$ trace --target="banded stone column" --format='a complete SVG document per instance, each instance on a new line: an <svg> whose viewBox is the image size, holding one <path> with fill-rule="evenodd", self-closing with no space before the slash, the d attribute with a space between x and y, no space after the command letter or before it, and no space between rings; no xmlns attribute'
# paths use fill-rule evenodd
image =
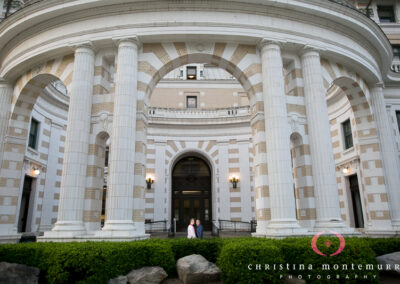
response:
<svg viewBox="0 0 400 284"><path fill-rule="evenodd" d="M118 48L116 83L114 102L113 129L111 138L110 161L107 198L106 207L106 219L103 231L110 231L113 236L125 236L127 237L135 235L135 227L133 221L134 174L135 158L136 124L137 86L138 50L138 41L135 39L124 39L119 41Z"/></svg>
<svg viewBox="0 0 400 284"><path fill-rule="evenodd" d="M71 85L71 91L68 115L66 136L64 158L62 173L60 193L60 201L58 215L58 219L52 231L45 234L45 237L69 237L85 233L85 228L83 222L83 214L84 198L86 182L86 175L90 129L94 72L94 51L90 43L78 46L75 50L74 69Z"/></svg>
<svg viewBox="0 0 400 284"><path fill-rule="evenodd" d="M371 105L375 119L380 143L380 149L384 166L386 187L389 198L389 203L392 222L392 225L396 231L400 231L400 162L391 127L391 123L387 114L385 104L382 86L380 84L371 88Z"/></svg>
<svg viewBox="0 0 400 284"><path fill-rule="evenodd" d="M6 82L7 81L1 81L0 79L0 164L1 166L2 162L4 147L4 142L7 131L10 115L11 103L13 90L12 85Z"/></svg>
<svg viewBox="0 0 400 284"><path fill-rule="evenodd" d="M280 47L276 42L264 41L261 44L263 93L265 115L266 141L267 151L268 175L270 194L271 219L267 226L266 235L290 235L307 232L300 227L296 219L295 198L293 183L290 149L290 135L286 107L286 101L284 87L283 66Z"/></svg>
<svg viewBox="0 0 400 284"><path fill-rule="evenodd" d="M315 225L315 230L322 230L326 228L331 228L340 229L346 227L341 217L338 190L335 171L334 157L332 143L326 98L326 92L323 85L322 71L319 52L310 48L305 48L301 57L305 96L305 101L309 131L309 138L315 193L316 212L317 218Z"/></svg>

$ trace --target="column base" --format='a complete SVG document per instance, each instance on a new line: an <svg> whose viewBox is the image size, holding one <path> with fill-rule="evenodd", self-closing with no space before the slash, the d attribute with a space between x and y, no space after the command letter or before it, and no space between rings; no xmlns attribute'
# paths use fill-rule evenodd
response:
<svg viewBox="0 0 400 284"><path fill-rule="evenodd" d="M71 238L82 235L86 234L87 232L82 221L57 221L55 224L54 228L50 231L44 232L44 237L42 238L50 238L50 239L54 238L58 239L59 238Z"/></svg>
<svg viewBox="0 0 400 284"><path fill-rule="evenodd" d="M96 241L100 242L101 241L124 242L131 241L145 240L150 238L150 234L140 234L122 235L109 235L105 234L104 235L102 231L98 231L93 234L88 234L76 236L68 237L70 236L64 236L60 234L59 236L53 236L49 237L49 236L38 237L36 242L77 242Z"/></svg>
<svg viewBox="0 0 400 284"><path fill-rule="evenodd" d="M18 243L19 242L22 235L23 234L14 234L10 235L0 235L0 244L14 243Z"/></svg>
<svg viewBox="0 0 400 284"><path fill-rule="evenodd" d="M398 230L397 232L393 230L389 229L380 229L370 230L368 229L363 232L363 236L365 237L378 238L388 238L400 235L400 233Z"/></svg>
<svg viewBox="0 0 400 284"><path fill-rule="evenodd" d="M135 232L136 230L135 226L133 221L121 220L107 220L105 223L103 228L102 229L103 232L131 232L129 231Z"/></svg>
<svg viewBox="0 0 400 284"><path fill-rule="evenodd" d="M317 220L314 227L312 231L316 233L324 231L331 231L339 233L343 235L360 235L359 231L358 233L354 228L347 227L343 220L339 219L340 220Z"/></svg>
<svg viewBox="0 0 400 284"><path fill-rule="evenodd" d="M274 220L269 222L266 228L265 235L268 237L281 237L300 236L304 236L309 235L309 230L300 226L297 221L298 220L294 220L288 219L290 220Z"/></svg>
<svg viewBox="0 0 400 284"><path fill-rule="evenodd" d="M392 224L393 230L397 232L398 235L400 232L400 220L398 219L392 219Z"/></svg>

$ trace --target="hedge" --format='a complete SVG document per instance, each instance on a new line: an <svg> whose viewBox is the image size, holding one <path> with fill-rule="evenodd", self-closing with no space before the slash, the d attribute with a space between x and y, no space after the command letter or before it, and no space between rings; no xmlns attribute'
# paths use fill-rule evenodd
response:
<svg viewBox="0 0 400 284"><path fill-rule="evenodd" d="M255 284L260 283L278 283L280 281L280 275L286 275L286 270L265 270L263 265L267 264L271 265L284 263L281 249L277 246L268 241L246 240L237 240L234 242L228 242L224 245L218 258L217 265L222 270L222 281L225 283L251 283ZM257 270L256 265L258 265L261 264L261 269Z"/></svg>
<svg viewBox="0 0 400 284"><path fill-rule="evenodd" d="M371 248L375 253L378 256L395 252L400 251L400 238L368 238L364 239L366 240Z"/></svg>
<svg viewBox="0 0 400 284"><path fill-rule="evenodd" d="M41 243L10 245L0 245L0 260L9 262L24 264L40 268L45 275L46 282L51 283L105 283L110 279L120 275L125 275L130 271L145 266L160 266L164 268L168 274L173 274L175 269L175 261L170 246L165 243L131 242L116 243L104 242L87 242L83 243Z"/></svg>
<svg viewBox="0 0 400 284"><path fill-rule="evenodd" d="M337 256L329 256L339 249L339 242L338 238L320 237L317 242L318 249L328 256L322 256L314 252L311 248L311 238L291 238L285 239L280 242L280 246L284 252L285 263L296 264L296 267L291 267L291 273L297 275L307 275L303 278L309 283L319 282L340 283L379 283L379 274L376 265L376 256L366 240L362 238L346 238L346 244L345 249ZM374 270L369 270L363 269L363 271L355 270L351 269L350 264L361 265L365 268L367 263L374 265ZM331 241L332 245L328 247L323 244L327 241ZM299 269L299 264L305 264L305 270ZM349 266L347 271L342 267L346 264ZM308 265L312 265L312 270L308 270ZM369 277L366 279L359 279L363 276ZM338 264L339 269L334 269Z"/></svg>
<svg viewBox="0 0 400 284"><path fill-rule="evenodd" d="M310 275L310 279L305 278L308 283L318 282L341 283L362 283L363 279L353 279L357 273L369 276L365 283L378 283L378 279L373 279L371 275L378 275L377 271L332 270L328 271L322 269L322 264L327 264L332 267L336 264L376 264L375 256L398 251L400 247L400 238L380 239L354 238L346 238L346 248L342 253L336 256L320 256L311 249L311 238L288 238L279 240L275 239L247 238L189 240L183 239L153 239L142 241L117 243L113 242L57 243L33 243L0 245L0 261L24 264L30 266L37 267L41 270L40 283L106 283L110 279L120 275L125 275L131 270L146 266L162 266L170 276L176 276L175 262L180 258L192 254L200 254L210 261L216 263L221 268L223 283L261 283L279 281L287 273L294 275ZM328 255L337 250L339 244L337 238L320 237L317 244L320 250ZM255 264L287 264L291 264L288 271L284 268L266 271L263 265L259 271L255 269ZM312 265L312 270L303 271L292 264ZM329 275L339 275L341 279L325 279ZM324 242L329 239L333 244L329 247L325 247ZM249 271L249 264L254 266ZM346 274L350 279L343 278ZM318 276L323 277L319 281Z"/></svg>

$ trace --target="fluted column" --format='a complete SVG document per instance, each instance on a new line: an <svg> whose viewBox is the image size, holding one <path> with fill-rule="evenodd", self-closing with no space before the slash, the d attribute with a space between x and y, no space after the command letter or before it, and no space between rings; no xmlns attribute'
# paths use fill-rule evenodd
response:
<svg viewBox="0 0 400 284"><path fill-rule="evenodd" d="M306 112L307 110L307 119L309 131L309 141L311 149L311 156L313 176L315 195L316 211L317 218L315 226L315 230L322 230L326 228L347 228L341 218L338 190L335 171L334 157L332 143L326 98L326 92L323 85L322 71L319 52L313 49L306 48L301 57L304 85Z"/></svg>
<svg viewBox="0 0 400 284"><path fill-rule="evenodd" d="M371 105L375 119L380 143L380 147L385 173L385 179L386 187L389 198L389 204L392 222L392 224L395 230L400 231L400 162L394 139L390 121L387 114L384 99L383 91L381 85L378 85L371 88Z"/></svg>
<svg viewBox="0 0 400 284"><path fill-rule="evenodd" d="M133 204L134 182L135 148L136 124L137 84L138 52L138 41L134 39L125 39L118 42L118 51L116 83L114 102L113 129L111 138L110 161L107 198L106 207L106 219L103 231L110 232L116 236L133 236L135 229L133 221Z"/></svg>
<svg viewBox="0 0 400 284"><path fill-rule="evenodd" d="M13 90L12 85L4 81L0 81L0 166L2 162L3 153L4 149L4 142L7 131L8 124L9 124L12 95Z"/></svg>
<svg viewBox="0 0 400 284"><path fill-rule="evenodd" d="M295 197L294 193L290 149L290 135L286 107L286 101L284 87L283 66L280 47L277 43L264 41L261 44L262 68L262 75L265 117L267 155L269 187L270 193L271 218L266 231L267 235L286 235L300 233L306 231L301 229L296 219Z"/></svg>
<svg viewBox="0 0 400 284"><path fill-rule="evenodd" d="M94 52L90 44L79 45L75 50L74 69L71 85L71 90L68 115L66 136L64 158L62 173L58 219L52 232L45 234L45 236L66 237L85 233L85 228L83 222L83 210L86 181L86 177L90 128L94 71ZM62 231L58 235L55 233Z"/></svg>

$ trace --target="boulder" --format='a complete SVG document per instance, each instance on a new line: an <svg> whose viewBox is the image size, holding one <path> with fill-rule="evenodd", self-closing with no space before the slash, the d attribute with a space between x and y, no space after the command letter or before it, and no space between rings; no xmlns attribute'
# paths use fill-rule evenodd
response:
<svg viewBox="0 0 400 284"><path fill-rule="evenodd" d="M128 283L131 284L158 284L162 282L168 276L164 269L160 267L142 267L142 268L134 270L133 270L127 275Z"/></svg>
<svg viewBox="0 0 400 284"><path fill-rule="evenodd" d="M126 284L128 283L128 279L127 276L119 276L113 279L110 279L107 284Z"/></svg>
<svg viewBox="0 0 400 284"><path fill-rule="evenodd" d="M26 266L26 265L11 263L4 262L0 262L0 283L30 284L38 283L40 270L38 268Z"/></svg>
<svg viewBox="0 0 400 284"><path fill-rule="evenodd" d="M305 284L306 282L305 280L301 279L300 280L297 276L293 275L290 275L290 274L286 276L283 282L283 284Z"/></svg>
<svg viewBox="0 0 400 284"><path fill-rule="evenodd" d="M378 264L380 264L384 265L382 272L387 273L388 273L399 276L400 278L400 252L395 252L393 253L387 254L380 256L376 257ZM386 270L386 265L389 264L390 264L390 270Z"/></svg>
<svg viewBox="0 0 400 284"><path fill-rule="evenodd" d="M204 283L217 282L220 280L221 273L219 269L215 264L210 262L202 256L194 254L181 258L177 261L177 270L179 277L184 284L200 284Z"/></svg>

